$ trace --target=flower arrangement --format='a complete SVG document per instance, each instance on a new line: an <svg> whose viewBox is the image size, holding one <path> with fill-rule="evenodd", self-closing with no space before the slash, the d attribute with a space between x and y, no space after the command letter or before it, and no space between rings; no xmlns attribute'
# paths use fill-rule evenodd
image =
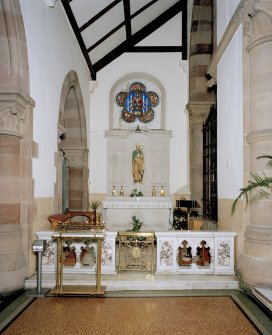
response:
<svg viewBox="0 0 272 335"><path fill-rule="evenodd" d="M130 195L130 197L139 197L143 196L143 193L142 192L137 190L138 189L133 189Z"/></svg>

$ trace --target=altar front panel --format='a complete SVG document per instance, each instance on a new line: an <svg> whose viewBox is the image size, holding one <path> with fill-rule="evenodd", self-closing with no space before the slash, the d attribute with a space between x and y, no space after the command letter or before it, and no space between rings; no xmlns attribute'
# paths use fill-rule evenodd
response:
<svg viewBox="0 0 272 335"><path fill-rule="evenodd" d="M156 253L154 261L156 265L155 273L196 274L234 274L234 239L237 234L233 232L207 231L168 231L160 232L155 232L156 242ZM106 236L102 244L102 274L117 274L118 264L116 264L116 240L117 232L105 231ZM204 266L197 265L197 263L194 259L190 265L186 266L180 266L178 260L178 252L184 241L192 248L192 258L196 257L197 248L201 247L203 240L207 248L209 248L210 257L210 261L208 265ZM53 231L36 232L38 238L46 241L46 250L42 258L42 272L49 273L55 274L56 268L56 242L52 237ZM64 273L95 273L95 262L91 265L85 266L80 263L70 266L64 266ZM95 243L93 243L94 253L96 257ZM78 247L84 247L84 243Z"/></svg>
<svg viewBox="0 0 272 335"><path fill-rule="evenodd" d="M172 220L172 202L170 197L141 197L137 199L129 197L107 197L103 203L104 211L104 217L108 230L113 231L120 231L132 229L132 223L131 225L132 216L135 216L143 222L141 229L143 231L166 231L170 228Z"/></svg>

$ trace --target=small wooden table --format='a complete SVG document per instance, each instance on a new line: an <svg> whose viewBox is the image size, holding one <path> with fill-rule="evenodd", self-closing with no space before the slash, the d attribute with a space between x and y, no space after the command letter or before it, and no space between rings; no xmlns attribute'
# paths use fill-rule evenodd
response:
<svg viewBox="0 0 272 335"><path fill-rule="evenodd" d="M52 234L52 238L57 239L57 256L56 279L56 287L50 290L49 295L103 295L105 291L105 286L101 286L101 265L102 247L102 243L101 243L105 236L104 232L56 232ZM83 240L93 240L97 241L97 258L96 281L96 286L78 285L63 285L63 263L64 259L63 246L66 240L74 240L78 241Z"/></svg>

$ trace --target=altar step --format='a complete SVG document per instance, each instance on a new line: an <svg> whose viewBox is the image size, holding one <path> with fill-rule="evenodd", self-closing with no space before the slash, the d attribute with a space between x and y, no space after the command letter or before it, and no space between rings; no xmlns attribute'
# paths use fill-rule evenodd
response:
<svg viewBox="0 0 272 335"><path fill-rule="evenodd" d="M205 289L214 290L234 290L239 289L237 277L234 275L216 275L210 274L204 275L197 275L163 274L154 274L146 272L122 272L117 274L106 274L102 275L101 285L106 286L106 292L127 291L163 291L186 290L201 290ZM82 273L80 274L65 274L63 280L63 285L95 285L95 275L91 274ZM42 288L52 288L56 285L55 275L46 273L42 275ZM28 289L36 288L37 284L37 279L36 274L25 280L25 288Z"/></svg>

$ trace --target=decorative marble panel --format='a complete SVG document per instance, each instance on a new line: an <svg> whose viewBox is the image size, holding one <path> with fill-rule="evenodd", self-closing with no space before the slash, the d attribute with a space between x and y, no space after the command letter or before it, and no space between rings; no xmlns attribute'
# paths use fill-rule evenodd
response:
<svg viewBox="0 0 272 335"><path fill-rule="evenodd" d="M234 267L234 240L230 238L216 238L215 243L215 266L217 270L217 272L225 272Z"/></svg>
<svg viewBox="0 0 272 335"><path fill-rule="evenodd" d="M169 232L156 232L157 244L157 272L170 272L204 274L215 273L234 274L234 238L237 233L227 232L219 232L179 231L173 232L167 231ZM179 267L178 260L179 247L182 247L183 240L187 242L187 247L191 248L192 263L189 265ZM199 255L197 255L197 249L202 247L202 241L205 241L205 248L209 248L210 261L209 265L198 265Z"/></svg>
<svg viewBox="0 0 272 335"><path fill-rule="evenodd" d="M90 240L86 244L85 241L70 241L66 244L65 242L63 246L69 246L70 250L74 251L76 255L76 261L75 265L71 266L64 266L64 273L84 272L88 273L91 272L96 273L96 262L97 248L96 243ZM42 240L46 240L46 249L43 255L42 260L42 271L45 273L55 273L56 269L56 261L55 256L57 253L57 247L56 242L52 238L53 231L41 231L36 233L37 237ZM102 264L101 269L102 273L116 273L115 266L115 240L117 233L113 232L107 232L105 238L102 243ZM89 256L90 256L87 262L88 266L82 264L82 249L90 250ZM92 256L94 258L92 261Z"/></svg>

